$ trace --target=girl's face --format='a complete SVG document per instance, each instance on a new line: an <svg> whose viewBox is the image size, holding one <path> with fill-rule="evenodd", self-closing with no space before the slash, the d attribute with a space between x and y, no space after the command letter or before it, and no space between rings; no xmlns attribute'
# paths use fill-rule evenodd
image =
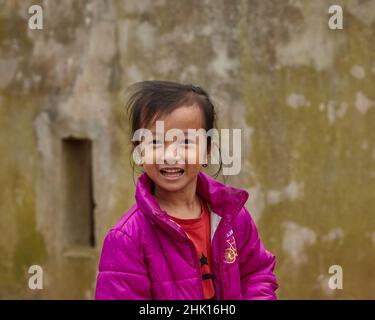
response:
<svg viewBox="0 0 375 320"><path fill-rule="evenodd" d="M188 129L194 129L198 132L204 128L203 114L200 108L196 105L190 106L181 106L174 110L169 114L157 119L164 122L164 136L156 135L156 121L145 129L149 129L153 134L152 138L147 139L151 141L145 141L146 148L152 148L153 152L146 153L153 158L144 158L143 169L156 185L156 187L171 192L181 191L195 183L199 172L202 168L202 156L207 150L205 141L206 137L202 131L197 136L193 135L188 135ZM172 139L165 136L169 131L173 136L173 132L180 132Z"/></svg>

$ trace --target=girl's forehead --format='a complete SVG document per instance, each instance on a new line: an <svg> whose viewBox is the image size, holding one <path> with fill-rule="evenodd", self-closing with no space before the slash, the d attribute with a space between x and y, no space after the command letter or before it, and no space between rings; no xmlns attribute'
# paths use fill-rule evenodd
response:
<svg viewBox="0 0 375 320"><path fill-rule="evenodd" d="M202 111L200 107L195 105L190 106L182 106L175 109L171 112L167 114L162 115L156 119L150 124L148 128L152 130L156 130L157 122L159 122L159 126L162 125L164 126L164 130L176 129L183 130L204 128L204 116Z"/></svg>

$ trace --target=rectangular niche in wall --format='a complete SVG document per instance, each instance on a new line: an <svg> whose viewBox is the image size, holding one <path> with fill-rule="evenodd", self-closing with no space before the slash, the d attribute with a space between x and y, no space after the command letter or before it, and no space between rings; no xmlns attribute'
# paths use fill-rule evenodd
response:
<svg viewBox="0 0 375 320"><path fill-rule="evenodd" d="M68 247L95 247L95 239L94 210L95 204L93 196L92 152L92 144L91 140L74 138L69 137L62 140L63 172L63 190L61 190L64 200L64 234L65 242Z"/></svg>

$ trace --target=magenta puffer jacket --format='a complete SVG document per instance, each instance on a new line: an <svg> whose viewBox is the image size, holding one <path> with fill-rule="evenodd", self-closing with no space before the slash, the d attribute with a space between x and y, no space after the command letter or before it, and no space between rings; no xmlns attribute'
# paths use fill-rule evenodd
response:
<svg viewBox="0 0 375 320"><path fill-rule="evenodd" d="M181 227L168 217L167 213L161 209L156 199L151 193L152 182L144 172L138 179L135 196L136 203L109 232L104 241L99 267L96 289L96 299L115 299L196 300L203 299L202 277L198 258L193 244ZM217 300L242 299L276 299L275 292L278 286L274 273L275 257L265 249L259 237L255 224L244 205L249 196L245 190L225 185L200 171L197 180L197 192L208 204L210 211L212 253L215 292Z"/></svg>

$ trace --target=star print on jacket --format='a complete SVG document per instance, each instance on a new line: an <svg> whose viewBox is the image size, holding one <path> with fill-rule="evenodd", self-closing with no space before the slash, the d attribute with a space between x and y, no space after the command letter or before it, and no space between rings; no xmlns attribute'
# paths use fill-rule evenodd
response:
<svg viewBox="0 0 375 320"><path fill-rule="evenodd" d="M201 208L202 212L200 217L196 219L181 219L170 216L170 218L179 224L184 230L193 243L195 247L197 255L197 259L199 260L202 277L202 284L204 296L204 299L212 299L215 295L213 276L213 266L211 254L210 227L210 214L206 204L201 200Z"/></svg>

